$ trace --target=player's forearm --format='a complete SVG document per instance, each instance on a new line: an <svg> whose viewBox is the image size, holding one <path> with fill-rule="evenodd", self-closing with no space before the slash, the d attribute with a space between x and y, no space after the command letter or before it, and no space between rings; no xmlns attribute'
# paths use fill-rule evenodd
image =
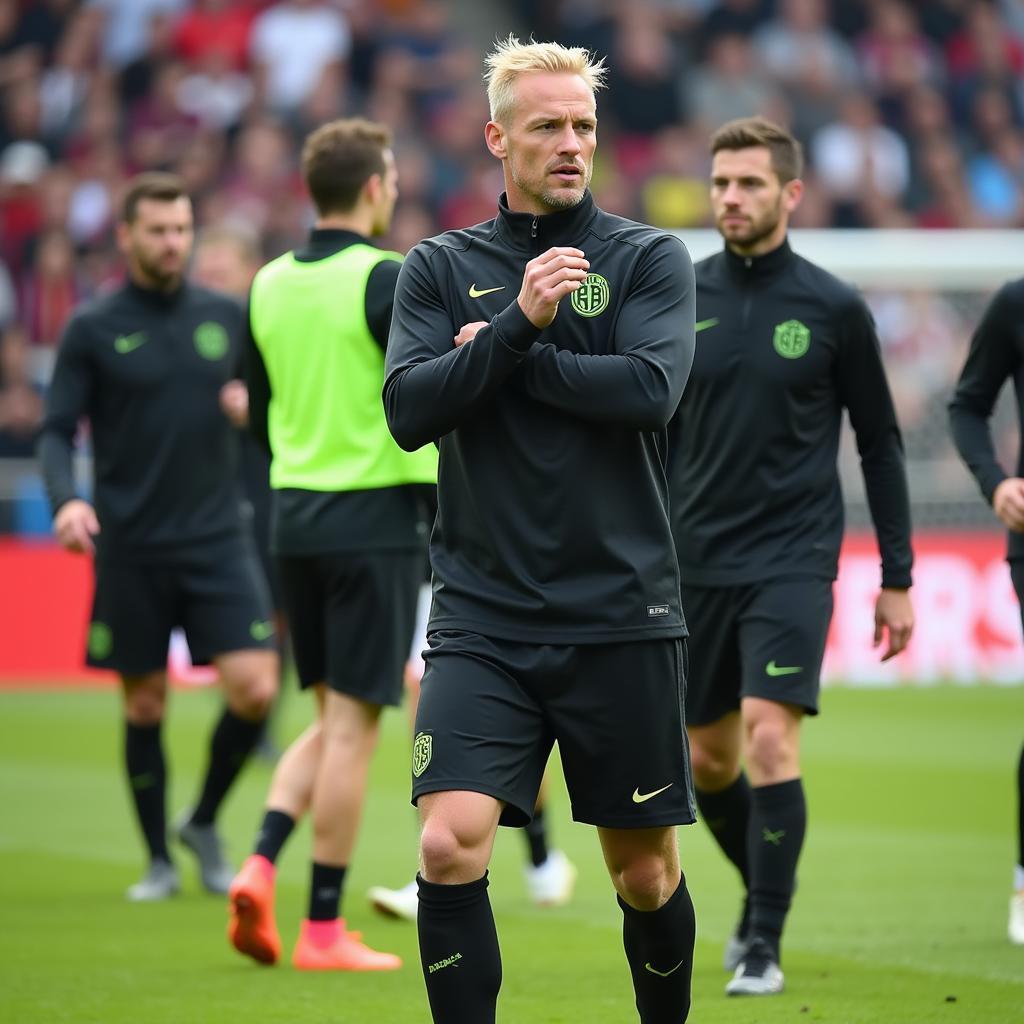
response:
<svg viewBox="0 0 1024 1024"><path fill-rule="evenodd" d="M37 446L37 453L46 490L53 515L68 501L78 496L75 487L72 456L73 450L71 439L53 429L44 428Z"/></svg>
<svg viewBox="0 0 1024 1024"><path fill-rule="evenodd" d="M687 378L682 367L653 358L647 353L632 353L625 355L581 355L538 343L530 352L523 370L526 392L534 399L580 418L648 431L659 430L665 426L676 410Z"/></svg>
<svg viewBox="0 0 1024 1024"><path fill-rule="evenodd" d="M986 500L991 504L995 489L1007 475L997 457L988 419L955 398L949 409L951 432L956 447L962 459L973 476Z"/></svg>
<svg viewBox="0 0 1024 1024"><path fill-rule="evenodd" d="M881 556L882 587L904 589L910 586L913 555L911 544L912 527L908 486L901 448L894 447L883 456L878 456L862 464L867 500Z"/></svg>
<svg viewBox="0 0 1024 1024"><path fill-rule="evenodd" d="M397 304L386 361L387 373L383 391L385 412L392 435L404 450L413 451L449 433L482 407L520 364L538 332L526 319L516 303L512 303L470 342L437 355L436 351L455 344L451 338L442 338L439 328L425 336L403 325L402 310Z"/></svg>

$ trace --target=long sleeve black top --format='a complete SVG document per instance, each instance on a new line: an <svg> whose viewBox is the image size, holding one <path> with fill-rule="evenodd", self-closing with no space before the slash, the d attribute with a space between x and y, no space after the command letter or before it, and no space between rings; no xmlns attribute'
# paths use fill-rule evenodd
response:
<svg viewBox="0 0 1024 1024"><path fill-rule="evenodd" d="M911 523L902 443L871 314L855 290L797 254L786 243L762 257L741 257L726 249L696 264L698 341L688 388L671 427L671 478L674 530L684 584L727 585L795 575L835 577L845 517L836 460L844 408L855 434L870 509L881 553L882 586L903 588L911 585Z"/></svg>
<svg viewBox="0 0 1024 1024"><path fill-rule="evenodd" d="M502 198L497 219L425 241L411 250L399 279L386 363L385 408L393 435L408 450L435 439L440 449L438 511L430 543L435 597L430 629L461 628L512 640L585 644L685 634L668 512L665 429L683 391L693 353L694 290L692 265L684 246L672 235L599 211L588 194L577 207L543 217L511 212ZM590 277L573 297L564 299L553 322L542 331L531 324L516 301L527 261L556 245L579 247L590 262ZM464 323L488 321L472 341L456 349L452 341Z"/></svg>

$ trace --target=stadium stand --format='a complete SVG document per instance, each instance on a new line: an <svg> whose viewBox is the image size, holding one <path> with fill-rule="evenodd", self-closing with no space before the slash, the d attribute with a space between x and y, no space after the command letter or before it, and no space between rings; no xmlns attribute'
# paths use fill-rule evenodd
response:
<svg viewBox="0 0 1024 1024"><path fill-rule="evenodd" d="M150 168L183 173L193 191L200 225L241 223L258 233L267 259L300 241L312 216L298 177L298 142L312 125L341 114L365 113L394 125L402 192L389 245L403 251L428 233L490 217L501 178L483 146L479 54L492 36L508 29L585 45L609 57L613 74L601 122L602 146L593 189L603 208L688 233L708 226L706 139L710 128L730 116L760 112L792 125L808 151L807 197L794 218L796 228L1007 229L1024 227L1024 17L1014 0L875 0L864 5L812 0L647 0L631 3L516 0L510 3L423 0L0 0L0 531L46 527L31 460L33 436L60 329L73 304L108 287L116 274L111 223L120 187L129 175ZM947 440L943 405L994 277L989 283L923 282L903 291L870 290L911 458L916 523L989 523ZM862 517L853 493L853 522Z"/></svg>

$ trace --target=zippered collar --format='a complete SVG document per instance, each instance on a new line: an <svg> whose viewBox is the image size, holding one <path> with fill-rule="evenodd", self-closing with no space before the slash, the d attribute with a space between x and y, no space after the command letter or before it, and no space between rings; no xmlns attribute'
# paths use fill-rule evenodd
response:
<svg viewBox="0 0 1024 1024"><path fill-rule="evenodd" d="M501 193L498 203L497 231L504 241L515 249L535 255L541 253L554 246L580 246L590 225L599 212L588 189L579 203L572 208L544 215L514 212L508 208L506 193Z"/></svg>
<svg viewBox="0 0 1024 1024"><path fill-rule="evenodd" d="M154 309L165 310L173 307L186 296L188 283L184 277L178 287L172 291L168 292L145 287L130 277L126 277L123 287L126 293L141 303Z"/></svg>
<svg viewBox="0 0 1024 1024"><path fill-rule="evenodd" d="M726 265L730 273L742 282L760 281L775 276L785 270L792 263L794 256L787 237L783 240L782 244L773 250L758 256L741 256L725 246L724 253Z"/></svg>

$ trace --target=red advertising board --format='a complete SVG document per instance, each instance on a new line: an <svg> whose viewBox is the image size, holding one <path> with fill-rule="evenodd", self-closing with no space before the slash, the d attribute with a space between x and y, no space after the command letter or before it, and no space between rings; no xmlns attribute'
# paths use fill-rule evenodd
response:
<svg viewBox="0 0 1024 1024"><path fill-rule="evenodd" d="M879 651L872 646L874 602L879 582L878 556L871 536L851 536L845 544L835 591L835 609L825 663L825 680L866 685L927 685L941 682L1015 684L1024 681L1024 650L1019 609L1004 559L1005 539L997 533L932 532L916 535L913 598L917 622L909 650L888 664L880 664ZM87 671L82 664L91 592L91 567L87 559L69 554L51 544L0 540L0 685L111 682L110 674ZM172 673L185 682L209 681L209 673L190 671L181 644L172 648Z"/></svg>

